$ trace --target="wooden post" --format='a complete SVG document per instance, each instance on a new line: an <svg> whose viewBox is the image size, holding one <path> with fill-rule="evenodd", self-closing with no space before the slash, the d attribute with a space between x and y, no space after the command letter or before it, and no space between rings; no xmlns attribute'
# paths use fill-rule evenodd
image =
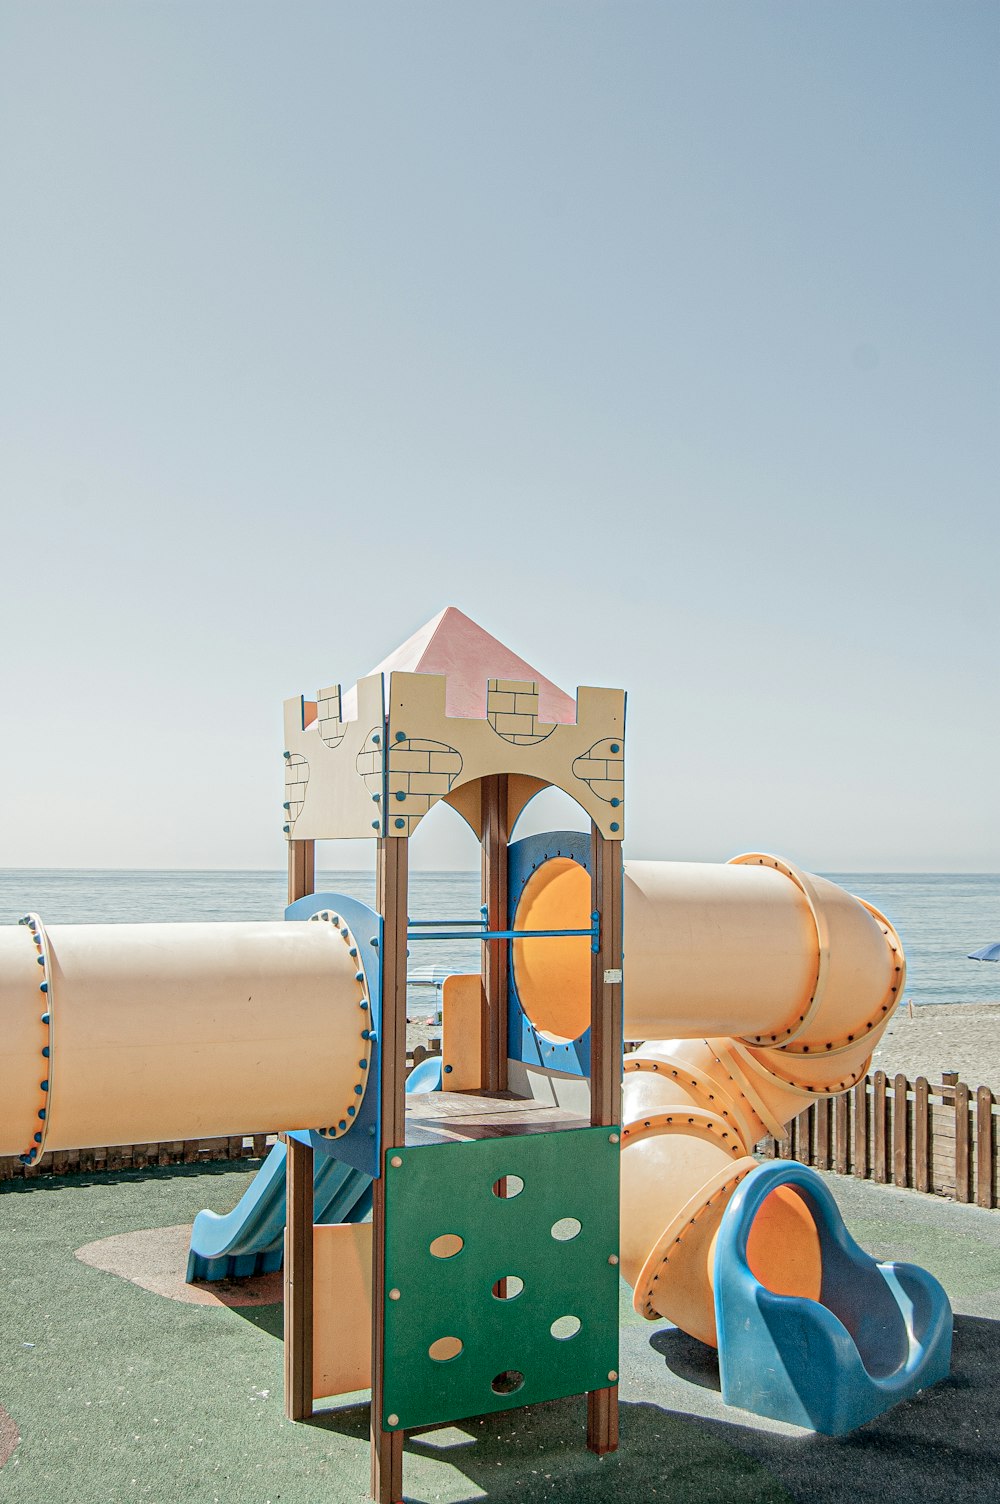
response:
<svg viewBox="0 0 1000 1504"><path fill-rule="evenodd" d="M893 1183L898 1187L907 1187L909 1183L908 1174L909 1105L908 1100L908 1080L901 1072L894 1077L893 1090Z"/></svg>
<svg viewBox="0 0 1000 1504"><path fill-rule="evenodd" d="M884 1184L888 1181L887 1091L887 1078L884 1071L878 1070L874 1073L873 1084L872 1162L873 1178L876 1182Z"/></svg>
<svg viewBox="0 0 1000 1504"><path fill-rule="evenodd" d="M848 1174L850 1163L850 1131L849 1114L850 1102L847 1092L841 1092L834 1100L834 1163L837 1173L844 1175Z"/></svg>
<svg viewBox="0 0 1000 1504"><path fill-rule="evenodd" d="M919 1076L914 1085L914 1182L916 1190L927 1193L931 1188L930 1115L930 1102L929 1083L925 1077Z"/></svg>
<svg viewBox="0 0 1000 1504"><path fill-rule="evenodd" d="M503 774L484 777L481 781L482 832L482 898L490 930L508 929L507 859L508 833L508 776ZM507 967L508 945L500 942L485 942L482 948L482 975L485 1004L482 1027L483 1086L488 1090L505 1090L507 1086Z"/></svg>
<svg viewBox="0 0 1000 1504"><path fill-rule="evenodd" d="M605 840L595 825L591 829L591 909L600 915L600 938L598 948L592 955L591 978L591 1124L597 1126L621 1125L622 1059L623 1035L621 969L623 964L622 943L622 899L623 869L622 846L618 841ZM617 1375L611 1386L588 1392L587 1417L587 1448L602 1456L618 1447L619 1425Z"/></svg>
<svg viewBox="0 0 1000 1504"><path fill-rule="evenodd" d="M287 1136L286 1143L286 1219L284 1297L284 1373L285 1413L289 1420L302 1421L312 1416L313 1401L313 1149Z"/></svg>
<svg viewBox="0 0 1000 1504"><path fill-rule="evenodd" d="M831 1160L830 1147L831 1105L829 1097L815 1102L813 1109L816 1126L816 1133L814 1163L817 1168L825 1171L830 1169Z"/></svg>
<svg viewBox="0 0 1000 1504"><path fill-rule="evenodd" d="M970 1116L969 1109L970 1095L968 1086L962 1082L956 1082L954 1089L955 1161L955 1179L956 1199L960 1202L968 1202L970 1198Z"/></svg>
<svg viewBox="0 0 1000 1504"><path fill-rule="evenodd" d="M854 1175L858 1178L867 1178L869 1168L868 1149L868 1078L866 1075L853 1089L854 1103L854 1140L853 1163Z"/></svg>
<svg viewBox="0 0 1000 1504"><path fill-rule="evenodd" d="M284 1268L284 1395L286 1416L295 1422L307 1419L313 1412L313 1152L310 1147L286 1138L286 1226ZM292 903L314 891L315 879L315 842L311 840L288 841L288 902Z"/></svg>
<svg viewBox="0 0 1000 1504"><path fill-rule="evenodd" d="M993 1168L993 1096L989 1087L980 1085L976 1093L976 1201L979 1206L990 1208L994 1205L993 1190L994 1175Z"/></svg>
<svg viewBox="0 0 1000 1504"><path fill-rule="evenodd" d="M404 1432L383 1430L385 1365L384 1317L385 1295L385 1167L392 1150L405 1145L406 1003L408 868L408 841L404 838L383 838L378 841L376 904L384 919L381 959L381 1119L382 1175L373 1182L372 1372L371 1433L371 1494L378 1504L395 1504L402 1499L403 1448Z"/></svg>
<svg viewBox="0 0 1000 1504"><path fill-rule="evenodd" d="M293 840L288 841L288 903L290 904L315 891L315 840Z"/></svg>

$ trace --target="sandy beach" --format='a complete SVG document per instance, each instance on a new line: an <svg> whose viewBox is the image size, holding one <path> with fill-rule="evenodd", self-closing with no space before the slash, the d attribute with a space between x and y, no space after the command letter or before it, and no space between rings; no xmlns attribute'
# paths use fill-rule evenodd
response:
<svg viewBox="0 0 1000 1504"><path fill-rule="evenodd" d="M930 1082L940 1081L942 1071L956 1070L960 1079L971 1087L986 1085L1000 1095L1000 1003L913 1006L911 1017L905 1000L893 1018L874 1055L872 1069L883 1069L890 1075L902 1071L910 1079L923 1074Z"/></svg>

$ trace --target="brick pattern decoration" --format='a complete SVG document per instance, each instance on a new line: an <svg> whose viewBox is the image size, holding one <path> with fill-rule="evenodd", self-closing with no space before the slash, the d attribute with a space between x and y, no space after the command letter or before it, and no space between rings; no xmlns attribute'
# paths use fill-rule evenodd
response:
<svg viewBox="0 0 1000 1504"><path fill-rule="evenodd" d="M332 749L338 746L346 733L346 726L341 720L341 689L340 684L317 691L317 720L318 730L321 740Z"/></svg>
<svg viewBox="0 0 1000 1504"><path fill-rule="evenodd" d="M409 836L432 804L449 793L463 768L463 758L455 748L441 742L425 739L395 740L388 749L388 805L385 815L387 834Z"/></svg>
<svg viewBox="0 0 1000 1504"><path fill-rule="evenodd" d="M381 804L383 773L383 759L382 742L384 735L384 729L377 726L372 728L365 740L363 750L358 753L356 760L356 772L368 788L379 819L372 824L381 824Z"/></svg>
<svg viewBox="0 0 1000 1504"><path fill-rule="evenodd" d="M284 807L285 817L284 826L287 833L291 835L295 822L304 805L309 776L309 764L306 758L298 754L293 754L285 758L285 796Z"/></svg>
<svg viewBox="0 0 1000 1504"><path fill-rule="evenodd" d="M612 738L607 738L596 743L584 754L572 763L572 773L588 785L597 797L616 807L624 803L624 758L623 743Z"/></svg>
<svg viewBox="0 0 1000 1504"><path fill-rule="evenodd" d="M536 683L525 681L510 681L496 679L488 681L487 698L487 718L493 730L506 741L515 745L530 745L545 740L555 729L555 725L540 723L539 718L539 696Z"/></svg>

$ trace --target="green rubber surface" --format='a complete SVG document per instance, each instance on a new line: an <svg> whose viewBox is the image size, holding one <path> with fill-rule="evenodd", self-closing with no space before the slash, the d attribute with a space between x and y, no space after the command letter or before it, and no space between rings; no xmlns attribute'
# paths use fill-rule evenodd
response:
<svg viewBox="0 0 1000 1504"><path fill-rule="evenodd" d="M491 1413L605 1387L618 1381L619 1129L603 1127L400 1149L386 1163L386 1382L384 1426L405 1429ZM433 1250L442 1236L462 1245L452 1256L436 1257ZM513 1196L511 1177L518 1177L524 1186ZM495 1195L493 1186L502 1180L508 1195ZM446 1356L435 1358L436 1343L444 1344Z"/></svg>
<svg viewBox="0 0 1000 1504"><path fill-rule="evenodd" d="M112 1234L189 1222L204 1205L223 1212L234 1207L257 1167L222 1164L0 1182L0 1400L21 1438L0 1474L1 1504L358 1504L369 1496L368 1395L358 1395L308 1424L292 1425L282 1415L281 1306L237 1309L180 1305L76 1260L76 1248ZM953 1297L956 1313L953 1377L846 1438L825 1438L733 1410L720 1401L716 1354L664 1323L645 1323L631 1309L631 1292L620 1283L620 1449L600 1459L586 1450L586 1401L575 1396L410 1433L404 1439L404 1499L411 1504L535 1504L571 1500L575 1504L843 1504L981 1503L996 1496L1000 1451L1000 1214L830 1175L829 1181L852 1231L872 1254L925 1262Z"/></svg>

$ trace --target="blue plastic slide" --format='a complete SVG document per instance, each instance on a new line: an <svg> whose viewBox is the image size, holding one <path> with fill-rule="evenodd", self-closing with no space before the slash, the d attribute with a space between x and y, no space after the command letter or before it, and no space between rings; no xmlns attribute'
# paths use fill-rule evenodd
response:
<svg viewBox="0 0 1000 1504"><path fill-rule="evenodd" d="M278 1270L283 1262L283 1237L286 1215L285 1144L279 1143L272 1148L261 1169L233 1211L222 1216L206 1209L198 1213L193 1226L186 1278L188 1282L250 1276ZM325 1153L317 1152L314 1159L314 1223L328 1224L363 1221L371 1210L372 1184L370 1176ZM428 1057L410 1075L405 1086L409 1095L441 1088L441 1057Z"/></svg>
<svg viewBox="0 0 1000 1504"><path fill-rule="evenodd" d="M945 1291L927 1271L906 1263L875 1262L848 1234L832 1194L816 1172L803 1165L778 1161L757 1167L742 1181L723 1214L715 1253L715 1297L722 1396L726 1403L830 1435L844 1435L948 1375L953 1318ZM779 1186L789 1186L807 1205L819 1237L822 1282L817 1300L775 1293L758 1281L748 1264L747 1247L750 1229L766 1198Z"/></svg>
<svg viewBox="0 0 1000 1504"><path fill-rule="evenodd" d="M286 1202L286 1146L280 1142L273 1147L257 1175L233 1211L221 1216L207 1209L200 1212L194 1221L186 1277L188 1281L244 1277L277 1270L282 1266ZM314 1221L321 1224L364 1220L371 1207L371 1177L335 1159L317 1154L314 1161Z"/></svg>

